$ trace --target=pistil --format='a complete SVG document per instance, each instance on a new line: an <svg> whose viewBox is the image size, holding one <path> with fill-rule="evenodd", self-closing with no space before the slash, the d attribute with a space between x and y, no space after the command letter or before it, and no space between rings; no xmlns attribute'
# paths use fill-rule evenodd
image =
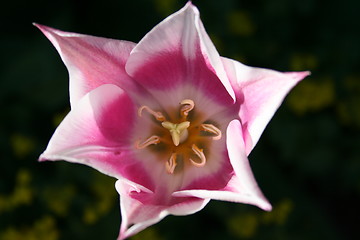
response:
<svg viewBox="0 0 360 240"><path fill-rule="evenodd" d="M164 121L166 122L162 122L162 126L170 131L170 134L172 138L174 145L177 146L186 140L188 136L188 132L187 129L190 125L190 122L188 121L182 122L178 124L170 123L172 122Z"/></svg>

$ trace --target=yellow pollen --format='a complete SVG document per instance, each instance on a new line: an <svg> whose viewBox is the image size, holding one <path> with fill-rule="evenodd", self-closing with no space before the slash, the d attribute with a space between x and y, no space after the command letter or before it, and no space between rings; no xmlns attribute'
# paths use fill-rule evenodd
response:
<svg viewBox="0 0 360 240"><path fill-rule="evenodd" d="M156 118L156 120L161 121L161 122L166 120L166 119L162 113L161 112L157 112L153 110L147 106L143 105L145 106L141 106L138 110L138 114L141 118L142 114L142 111L145 110Z"/></svg>
<svg viewBox="0 0 360 240"><path fill-rule="evenodd" d="M160 137L159 137L155 135L154 135L150 137L149 138L142 142L139 140L135 143L135 147L138 149L142 149L147 147L148 146L153 144L157 144L160 143Z"/></svg>
<svg viewBox="0 0 360 240"><path fill-rule="evenodd" d="M215 135L213 138L213 140L220 140L222 136L222 134L220 130L221 129L219 129L213 125L211 124L201 124L201 130L204 131L211 133Z"/></svg>
<svg viewBox="0 0 360 240"><path fill-rule="evenodd" d="M190 158L191 159L189 159L192 164L197 167L201 167L205 166L206 160L206 158L203 152L203 149L199 149L194 143L192 146L192 148L193 152L199 157L200 161L201 162L197 162Z"/></svg>
<svg viewBox="0 0 360 240"><path fill-rule="evenodd" d="M191 110L193 110L193 109L195 105L193 100L187 99L185 99L180 102L181 105L185 105L181 107L180 112L181 116L184 116L186 118Z"/></svg>
<svg viewBox="0 0 360 240"><path fill-rule="evenodd" d="M176 166L177 165L176 160L177 156L176 153L172 153L170 159L168 161L167 160L165 164L166 170L169 174L173 174Z"/></svg>
<svg viewBox="0 0 360 240"><path fill-rule="evenodd" d="M186 140L188 136L188 132L187 129L190 125L190 122L188 121L182 122L178 124L171 123L171 122L166 121L161 123L163 127L169 130L174 144L175 146L179 146L178 145Z"/></svg>

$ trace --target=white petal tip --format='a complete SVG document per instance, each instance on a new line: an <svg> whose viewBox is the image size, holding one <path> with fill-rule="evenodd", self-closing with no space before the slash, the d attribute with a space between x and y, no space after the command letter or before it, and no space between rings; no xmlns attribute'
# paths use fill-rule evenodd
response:
<svg viewBox="0 0 360 240"><path fill-rule="evenodd" d="M259 197L261 198L257 198L256 203L254 205L260 208L265 211L270 211L272 210L272 206L267 200L264 196Z"/></svg>
<svg viewBox="0 0 360 240"><path fill-rule="evenodd" d="M118 237L117 240L123 240L127 238L128 237L123 234L125 233L121 233Z"/></svg>
<svg viewBox="0 0 360 240"><path fill-rule="evenodd" d="M200 13L198 9L192 2L193 1L188 1L186 5L181 9L177 12L187 11L188 11L188 10L193 12L197 17L198 15L199 17Z"/></svg>
<svg viewBox="0 0 360 240"><path fill-rule="evenodd" d="M302 71L304 72L299 72L298 75L300 78L304 78L311 75L311 72L309 71Z"/></svg>
<svg viewBox="0 0 360 240"><path fill-rule="evenodd" d="M38 159L38 162L41 162L48 161L48 157L47 159L44 155L45 154L41 154Z"/></svg>
<svg viewBox="0 0 360 240"><path fill-rule="evenodd" d="M54 41L52 36L55 32L55 29L52 28L41 24L35 23L32 24L39 29L52 43Z"/></svg>
<svg viewBox="0 0 360 240"><path fill-rule="evenodd" d="M290 72L286 73L287 75L295 80L299 81L312 74L311 73L310 71L303 71L301 72Z"/></svg>
<svg viewBox="0 0 360 240"><path fill-rule="evenodd" d="M47 29L48 27L44 25L33 22L32 24L36 27L42 31Z"/></svg>
<svg viewBox="0 0 360 240"><path fill-rule="evenodd" d="M266 203L261 206L259 207L265 211L272 211L272 206L268 203Z"/></svg>

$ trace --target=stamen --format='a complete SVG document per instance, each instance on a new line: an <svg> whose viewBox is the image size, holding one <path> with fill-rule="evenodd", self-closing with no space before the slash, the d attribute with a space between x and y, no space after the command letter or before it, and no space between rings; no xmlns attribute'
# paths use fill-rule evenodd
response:
<svg viewBox="0 0 360 240"><path fill-rule="evenodd" d="M190 125L190 123L189 121L185 121L178 124L175 124L167 121L163 121L165 122L162 122L162 126L170 131L170 132L174 145L177 146L186 140L188 136L188 132L187 129Z"/></svg>
<svg viewBox="0 0 360 240"><path fill-rule="evenodd" d="M147 147L148 146L153 144L157 144L160 143L160 137L159 137L155 135L154 135L150 137L149 138L142 142L139 140L135 143L135 147L138 149L142 149Z"/></svg>
<svg viewBox="0 0 360 240"><path fill-rule="evenodd" d="M213 138L213 140L220 140L222 136L222 134L220 130L221 129L219 129L212 124L202 124L201 126L201 130L204 131L211 133L215 135Z"/></svg>
<svg viewBox="0 0 360 240"><path fill-rule="evenodd" d="M176 153L172 153L172 154L169 160L167 161L166 161L165 165L166 169L169 174L173 174L176 166L177 165L176 160L177 156Z"/></svg>
<svg viewBox="0 0 360 240"><path fill-rule="evenodd" d="M195 105L193 100L187 99L185 99L180 102L181 105L185 105L181 107L180 112L181 116L186 116L184 117L188 116L189 112L193 109Z"/></svg>
<svg viewBox="0 0 360 240"><path fill-rule="evenodd" d="M190 158L191 159L189 159L192 164L197 167L201 167L205 166L206 160L206 158L203 152L203 149L199 149L194 143L192 146L192 148L193 152L200 158L200 162L197 162Z"/></svg>
<svg viewBox="0 0 360 240"><path fill-rule="evenodd" d="M160 112L153 111L152 109L147 106L143 105L145 106L141 106L138 110L138 114L141 118L142 114L142 112L145 108L145 110L156 118L156 120L161 121L161 122L166 120L166 119L162 113Z"/></svg>

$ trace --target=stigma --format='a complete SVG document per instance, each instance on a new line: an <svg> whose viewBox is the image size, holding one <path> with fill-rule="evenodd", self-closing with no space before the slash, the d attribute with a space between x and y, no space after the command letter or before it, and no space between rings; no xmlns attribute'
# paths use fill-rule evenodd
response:
<svg viewBox="0 0 360 240"><path fill-rule="evenodd" d="M187 129L190 125L190 123L189 121L185 121L178 124L176 124L166 121L165 121L161 123L164 128L168 129L172 138L172 140L175 146L177 146L181 143L182 143L186 140L188 136L188 132Z"/></svg>
<svg viewBox="0 0 360 240"><path fill-rule="evenodd" d="M144 105L139 107L138 112L138 117L143 117L143 110L148 113L146 117L154 118L158 127L154 128L153 134L144 140L138 139L135 143L135 149L140 150L147 149L154 154L158 154L159 159L163 159L164 155L168 157L163 162L165 171L169 174L175 174L188 167L193 167L200 168L205 167L208 161L207 155L211 153L208 149L211 145L211 141L216 141L222 139L222 132L216 124L210 123L211 119L203 123L201 119L202 114L201 109L196 109L194 100L189 99L185 99L179 102L178 113L167 112L164 115L162 111L155 110L148 106Z"/></svg>

